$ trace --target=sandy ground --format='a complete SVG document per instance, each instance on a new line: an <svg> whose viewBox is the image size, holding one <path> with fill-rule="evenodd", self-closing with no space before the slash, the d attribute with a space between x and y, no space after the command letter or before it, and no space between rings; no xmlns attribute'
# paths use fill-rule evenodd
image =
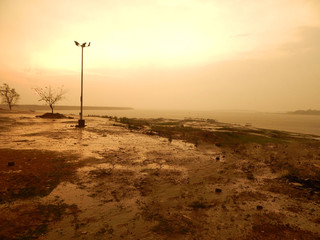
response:
<svg viewBox="0 0 320 240"><path fill-rule="evenodd" d="M44 119L36 118L34 113L19 112L13 113L2 111L0 115L0 178L1 182L0 197L0 239L179 239L320 239L320 145L318 141L291 141L284 144L277 143L259 144L254 142L225 147L214 145L197 145L180 140L145 134L144 130L131 130L120 124L105 118L86 117L87 127L83 129L75 128L76 120L68 119ZM8 162L14 162L14 166L8 166ZM213 122L210 129L216 129Z"/></svg>

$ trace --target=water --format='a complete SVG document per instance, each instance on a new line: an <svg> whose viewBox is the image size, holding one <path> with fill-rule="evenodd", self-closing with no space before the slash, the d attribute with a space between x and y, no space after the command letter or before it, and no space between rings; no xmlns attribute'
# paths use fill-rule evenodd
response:
<svg viewBox="0 0 320 240"><path fill-rule="evenodd" d="M319 135L320 137L320 116L302 115L296 115L277 113L250 112L222 111L184 111L162 110L138 110L84 110L84 116L93 115L99 115L104 116L104 115L120 117L137 118L169 118L174 119L195 118L214 119L220 122L230 123L243 125L250 123L253 127L286 131L299 133ZM73 114L78 115L79 111L75 110L58 110L59 113L68 114Z"/></svg>

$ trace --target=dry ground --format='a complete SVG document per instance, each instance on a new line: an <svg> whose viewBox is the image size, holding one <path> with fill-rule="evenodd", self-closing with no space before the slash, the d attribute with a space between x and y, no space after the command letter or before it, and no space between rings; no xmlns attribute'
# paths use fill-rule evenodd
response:
<svg viewBox="0 0 320 240"><path fill-rule="evenodd" d="M191 121L151 120L145 122L104 118L90 117L86 119L88 126L84 129L75 128L76 120L35 118L35 113L12 112L0 111L0 239L199 239L320 239L320 144L310 136L293 135L286 133L244 128L221 124L214 121L195 120ZM8 162L14 162L14 166L8 166Z"/></svg>

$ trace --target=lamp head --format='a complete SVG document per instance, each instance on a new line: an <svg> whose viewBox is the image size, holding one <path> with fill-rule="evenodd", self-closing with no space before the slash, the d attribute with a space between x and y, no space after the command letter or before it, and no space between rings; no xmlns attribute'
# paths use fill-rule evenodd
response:
<svg viewBox="0 0 320 240"><path fill-rule="evenodd" d="M74 41L77 47L78 46L84 48L85 47L89 47L91 43L92 42L89 42L88 46L86 42L85 42L81 44L80 44L76 41Z"/></svg>

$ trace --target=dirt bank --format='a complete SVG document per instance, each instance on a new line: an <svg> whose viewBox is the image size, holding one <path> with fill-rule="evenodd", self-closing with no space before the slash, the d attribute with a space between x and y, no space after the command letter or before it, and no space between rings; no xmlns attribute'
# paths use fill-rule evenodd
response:
<svg viewBox="0 0 320 240"><path fill-rule="evenodd" d="M319 142L310 136L228 125L202 119L183 121L159 119L137 120L90 117L86 118L87 127L83 129L75 128L77 120L59 119L55 120L36 118L34 113L0 113L0 168L1 174L0 239L206 239L320 239L320 153Z"/></svg>

